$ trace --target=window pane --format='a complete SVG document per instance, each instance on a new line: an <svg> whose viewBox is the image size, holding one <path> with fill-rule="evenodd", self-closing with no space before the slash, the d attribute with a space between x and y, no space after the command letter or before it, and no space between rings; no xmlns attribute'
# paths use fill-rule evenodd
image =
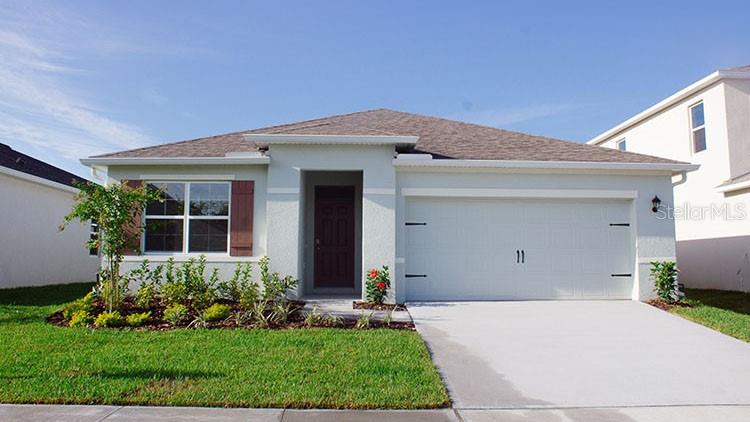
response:
<svg viewBox="0 0 750 422"><path fill-rule="evenodd" d="M189 248L189 252L226 252L227 248L228 220L210 220L190 219Z"/></svg>
<svg viewBox="0 0 750 422"><path fill-rule="evenodd" d="M149 203L146 208L146 215L182 215L184 211L185 185L182 183L161 183L157 184L149 183L147 188L154 190L160 189L164 190L164 202L154 201Z"/></svg>
<svg viewBox="0 0 750 422"><path fill-rule="evenodd" d="M694 152L698 152L702 151L706 149L706 145L705 128L700 129L693 132L693 136Z"/></svg>
<svg viewBox="0 0 750 422"><path fill-rule="evenodd" d="M183 243L183 220L179 219L146 219L145 240L145 251L162 252L181 252Z"/></svg>
<svg viewBox="0 0 750 422"><path fill-rule="evenodd" d="M626 141L624 140L622 140L618 142L617 146L620 151L626 151Z"/></svg>
<svg viewBox="0 0 750 422"><path fill-rule="evenodd" d="M699 103L691 108L691 114L692 128L695 128L704 125L704 112L703 103Z"/></svg>
<svg viewBox="0 0 750 422"><path fill-rule="evenodd" d="M190 186L190 215L201 216L227 216L229 213L229 185L225 183L192 183Z"/></svg>

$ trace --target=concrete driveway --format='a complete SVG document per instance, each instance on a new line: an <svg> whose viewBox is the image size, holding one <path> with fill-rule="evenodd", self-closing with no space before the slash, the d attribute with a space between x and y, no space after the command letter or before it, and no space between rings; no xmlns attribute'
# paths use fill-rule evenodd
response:
<svg viewBox="0 0 750 422"><path fill-rule="evenodd" d="M447 384L457 409L507 409L700 405L750 405L750 345L639 302L623 301L530 301L526 302L485 302L411 303L409 309L419 332L426 341Z"/></svg>

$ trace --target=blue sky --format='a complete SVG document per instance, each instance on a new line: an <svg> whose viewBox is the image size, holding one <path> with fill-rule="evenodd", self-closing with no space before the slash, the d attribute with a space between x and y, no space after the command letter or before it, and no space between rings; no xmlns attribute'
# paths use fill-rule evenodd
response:
<svg viewBox="0 0 750 422"><path fill-rule="evenodd" d="M83 156L335 114L381 107L457 119L582 142L716 69L750 64L750 3L744 2L576 2L495 1L479 2L415 1L236 1L19 2L0 0L0 142L86 177L89 171L76 161Z"/></svg>

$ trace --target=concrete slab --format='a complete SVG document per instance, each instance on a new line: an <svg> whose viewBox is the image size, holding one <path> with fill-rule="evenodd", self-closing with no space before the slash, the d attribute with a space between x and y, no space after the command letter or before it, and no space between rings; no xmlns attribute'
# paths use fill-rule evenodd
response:
<svg viewBox="0 0 750 422"><path fill-rule="evenodd" d="M123 407L106 418L107 422L131 422L150 421L173 422L277 422L281 420L283 409L255 409L233 408L208 408L186 407Z"/></svg>
<svg viewBox="0 0 750 422"><path fill-rule="evenodd" d="M322 410L286 410L283 417L283 422L306 421L314 421L327 422L331 421L362 422L376 420L384 420L392 422L404 421L405 422L455 422L460 421L452 409L438 409L436 410Z"/></svg>
<svg viewBox="0 0 750 422"><path fill-rule="evenodd" d="M311 312L313 308L322 315L334 315L346 319L355 320L360 317L363 313L367 315L372 314L372 320L382 321L389 312L387 311L381 311L353 309L353 298L304 298L305 302L304 312ZM395 311L391 313L392 321L399 322L411 322L412 320L408 311Z"/></svg>
<svg viewBox="0 0 750 422"><path fill-rule="evenodd" d="M464 422L703 422L710 421L733 422L747 422L750 418L750 406L672 406L666 407L605 408L546 409L504 410L457 410Z"/></svg>
<svg viewBox="0 0 750 422"><path fill-rule="evenodd" d="M21 405L0 404L0 421L33 422L93 422L102 420L120 408L119 406L99 406L77 405Z"/></svg>
<svg viewBox="0 0 750 422"><path fill-rule="evenodd" d="M750 345L639 302L627 301L531 301L527 302L486 302L416 303L408 305L418 330L426 341L443 376L457 408L501 408L614 407L680 405L750 405Z"/></svg>

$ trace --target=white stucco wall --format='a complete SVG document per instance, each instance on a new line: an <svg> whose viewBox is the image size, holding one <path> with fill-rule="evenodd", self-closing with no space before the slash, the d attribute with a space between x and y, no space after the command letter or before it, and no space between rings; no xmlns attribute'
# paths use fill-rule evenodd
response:
<svg viewBox="0 0 750 422"><path fill-rule="evenodd" d="M399 170L397 174L397 191L406 188L437 188L526 189L621 190L625 191L634 190L638 192L638 198L632 201L631 207L632 227L635 234L634 245L636 258L633 269L637 283L634 287L633 299L645 300L653 297L652 283L649 277L650 261L657 259L662 260L675 259L674 226L671 220L661 219L651 211L651 198L656 194L667 204L672 204L672 188L669 175L613 175L590 173L573 174L527 173L523 174L489 170L477 171L429 171ZM397 296L402 298L405 293L405 283L409 282L403 276L406 263L400 259L405 256L404 244L405 232L404 219L406 198L399 194L397 212L397 251L396 255L399 259L397 266Z"/></svg>
<svg viewBox="0 0 750 422"><path fill-rule="evenodd" d="M750 251L750 191L727 194L716 191L716 187L750 166L750 80L722 80L688 97L665 110L605 140L601 146L616 148L616 143L624 137L627 141L627 150L701 165L699 169L688 174L686 182L675 186L674 195L678 209L675 215L676 233L678 244L678 265L681 269L680 278L688 287L714 288L749 291L750 287L750 269L747 262ZM689 106L703 100L704 106L707 150L696 153L692 152Z"/></svg>
<svg viewBox="0 0 750 422"><path fill-rule="evenodd" d="M343 145L337 146L315 145L272 145L269 149L271 160L268 177L268 252L271 257L272 270L302 278L305 274L304 245L304 203L302 171L362 171L362 268L379 267L383 265L394 266L395 236L395 171L391 164L394 154L393 146L361 146Z"/></svg>
<svg viewBox="0 0 750 422"><path fill-rule="evenodd" d="M74 203L74 193L65 190L43 185L4 174L0 174L0 254L0 288L94 281L96 276L97 256L90 256L85 244L90 234L90 225L73 222L62 232L57 229Z"/></svg>

